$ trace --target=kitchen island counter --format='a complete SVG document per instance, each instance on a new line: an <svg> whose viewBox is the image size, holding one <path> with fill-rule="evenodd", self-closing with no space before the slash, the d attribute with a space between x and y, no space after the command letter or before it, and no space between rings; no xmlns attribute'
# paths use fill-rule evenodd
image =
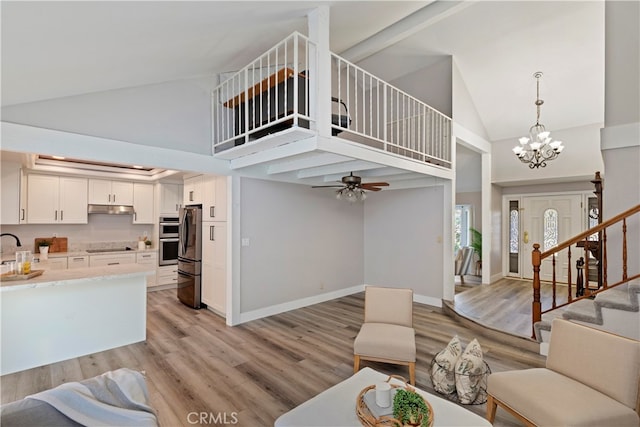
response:
<svg viewBox="0 0 640 427"><path fill-rule="evenodd" d="M45 270L42 275L26 280L1 282L0 375L17 372L146 340L146 276L155 272L154 265L126 264L99 267L64 270Z"/></svg>
<svg viewBox="0 0 640 427"><path fill-rule="evenodd" d="M122 265L117 265L58 270L45 270L41 275L25 280L3 280L0 276L0 292L5 292L28 288L68 285L80 281L84 283L108 280L115 277L121 278L132 277L142 277L155 274L155 267L149 265L133 264L124 264ZM34 271L38 270L38 263L33 263Z"/></svg>

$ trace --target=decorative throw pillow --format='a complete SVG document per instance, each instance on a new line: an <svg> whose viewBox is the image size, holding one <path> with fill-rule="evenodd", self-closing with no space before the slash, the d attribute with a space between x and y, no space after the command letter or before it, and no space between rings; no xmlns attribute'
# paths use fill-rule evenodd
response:
<svg viewBox="0 0 640 427"><path fill-rule="evenodd" d="M431 377L435 392L436 391L445 394L450 394L456 391L455 377L454 370L457 362L462 352L462 346L457 335L455 335L444 349L435 356L431 369Z"/></svg>
<svg viewBox="0 0 640 427"><path fill-rule="evenodd" d="M455 368L455 384L458 397L461 404L473 404L482 393L480 393L485 375L485 367L482 350L477 339L473 339L468 345L461 356L456 363ZM486 381L484 386L486 389Z"/></svg>

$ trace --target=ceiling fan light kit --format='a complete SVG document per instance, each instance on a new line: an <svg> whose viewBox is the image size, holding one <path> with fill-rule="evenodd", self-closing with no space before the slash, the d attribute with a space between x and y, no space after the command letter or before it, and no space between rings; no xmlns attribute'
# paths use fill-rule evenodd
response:
<svg viewBox="0 0 640 427"><path fill-rule="evenodd" d="M339 200L345 200L351 203L354 203L358 201L363 201L367 198L366 191L380 191L382 186L389 186L389 184L385 182L362 183L361 177L353 175L353 171L348 175L341 178L342 185L336 185L314 186L311 188L317 188L340 187L340 189L336 191L336 198Z"/></svg>
<svg viewBox="0 0 640 427"><path fill-rule="evenodd" d="M535 103L537 111L536 122L529 130L529 137L521 137L517 146L513 148L513 152L521 162L528 164L531 169L542 167L546 167L547 161L554 160L563 151L564 147L561 141L553 141L550 134L540 122L540 109L544 101L540 99L539 92L539 83L543 73L539 71L532 75L536 78L537 96Z"/></svg>

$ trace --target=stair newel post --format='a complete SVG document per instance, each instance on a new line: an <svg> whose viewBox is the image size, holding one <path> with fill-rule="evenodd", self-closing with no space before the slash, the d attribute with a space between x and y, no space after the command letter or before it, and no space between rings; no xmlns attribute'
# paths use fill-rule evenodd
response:
<svg viewBox="0 0 640 427"><path fill-rule="evenodd" d="M540 289L540 276L541 254L539 250L540 246L538 243L534 243L533 246L532 256L533 276L533 291L532 314L532 338L535 339L535 329L533 326L537 322L541 321L541 312Z"/></svg>
<svg viewBox="0 0 640 427"><path fill-rule="evenodd" d="M583 268L584 272L583 276L584 278L584 291L583 295L587 296L591 296L591 292L589 284L589 260L588 245L584 245L584 264Z"/></svg>

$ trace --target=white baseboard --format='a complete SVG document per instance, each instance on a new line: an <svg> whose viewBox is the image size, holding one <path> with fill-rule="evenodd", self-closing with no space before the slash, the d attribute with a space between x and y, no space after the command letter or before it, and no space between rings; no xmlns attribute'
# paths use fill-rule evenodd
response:
<svg viewBox="0 0 640 427"><path fill-rule="evenodd" d="M423 304L441 308L442 306L442 299L426 296L414 294L414 298L413 298L415 302Z"/></svg>
<svg viewBox="0 0 640 427"><path fill-rule="evenodd" d="M292 301L263 308L243 313L240 314L240 321L236 324L239 324L285 312L315 304L331 300L364 291L364 284L342 289Z"/></svg>

